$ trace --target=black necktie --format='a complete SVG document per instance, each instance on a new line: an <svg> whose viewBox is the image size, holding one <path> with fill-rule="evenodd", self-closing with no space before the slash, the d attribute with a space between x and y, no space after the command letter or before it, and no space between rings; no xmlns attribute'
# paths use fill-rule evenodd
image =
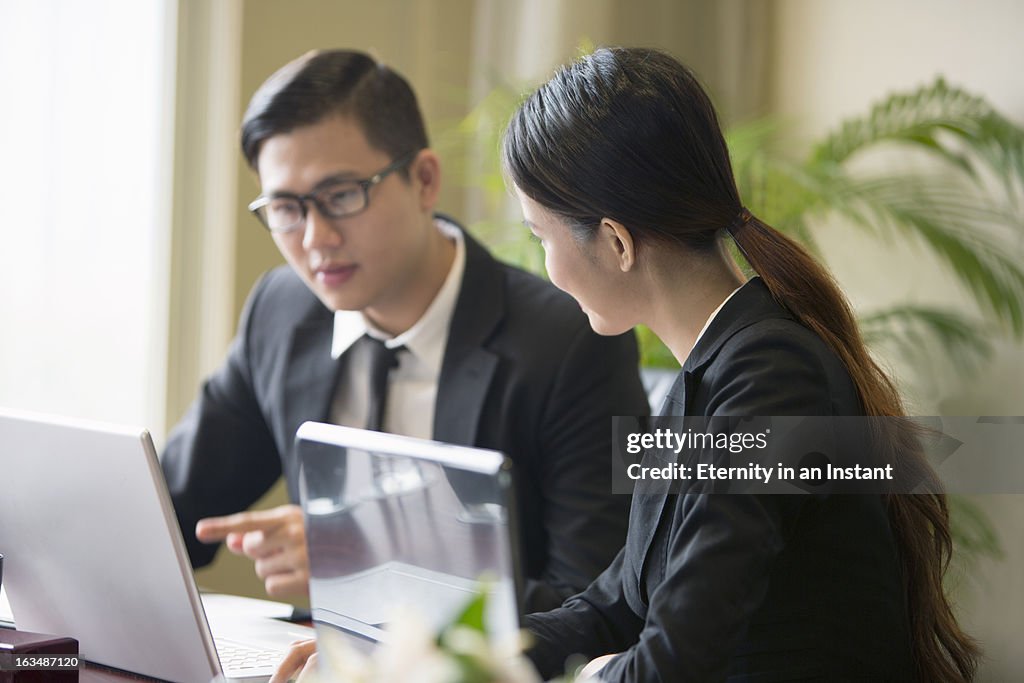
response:
<svg viewBox="0 0 1024 683"><path fill-rule="evenodd" d="M382 431L384 421L388 387L388 379L391 369L398 366L398 353L405 350L404 346L388 348L383 341L367 335L364 341L370 346L369 369L369 393L366 429L376 431Z"/></svg>

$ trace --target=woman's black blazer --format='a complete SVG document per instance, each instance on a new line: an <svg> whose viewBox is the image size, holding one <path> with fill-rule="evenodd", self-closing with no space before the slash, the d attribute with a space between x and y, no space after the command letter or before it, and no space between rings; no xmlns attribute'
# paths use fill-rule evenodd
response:
<svg viewBox="0 0 1024 683"><path fill-rule="evenodd" d="M654 481L637 483L626 544L611 566L587 589L551 612L529 615L524 622L535 638L529 655L545 678L561 673L567 656L577 652L589 658L620 652L601 673L602 681L662 681L905 680L912 677L912 663L905 595L896 546L881 495L787 495L673 494ZM863 412L848 372L828 346L779 305L758 277L745 284L719 311L688 357L661 412L676 415L733 416L859 415Z"/></svg>

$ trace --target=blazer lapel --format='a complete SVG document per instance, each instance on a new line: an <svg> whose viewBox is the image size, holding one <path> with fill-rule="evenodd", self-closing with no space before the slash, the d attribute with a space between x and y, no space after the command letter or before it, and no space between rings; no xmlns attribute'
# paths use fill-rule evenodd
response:
<svg viewBox="0 0 1024 683"><path fill-rule="evenodd" d="M687 415L688 402L696 387L698 377L692 369L682 369L666 397L661 410L659 412L659 416L681 417Z"/></svg>
<svg viewBox="0 0 1024 683"><path fill-rule="evenodd" d="M341 362L331 357L331 344L333 333L332 317L327 317L305 323L293 331L287 354L284 372L284 390L282 396L284 421L282 433L289 441L282 445L283 452L291 452L295 433L302 423L310 420L324 422L328 420ZM296 458L291 457L284 460L287 467L297 467ZM297 481L297 472L288 472L288 482Z"/></svg>
<svg viewBox="0 0 1024 683"><path fill-rule="evenodd" d="M463 229L466 251L466 263L459 295L450 325L449 335L438 383L434 422L434 439L462 445L475 445L482 411L499 358L483 346L504 316L504 278L501 266L474 240Z"/></svg>
<svg viewBox="0 0 1024 683"><path fill-rule="evenodd" d="M651 558L651 546L662 523L671 497L672 481L663 479L643 480L643 487L635 490L632 504L634 509L630 515L635 519L647 520L637 540L638 557L642 557L637 574L639 595L644 596L645 577L650 573L648 569ZM682 370L676 378L657 416L651 418L651 429L659 428L659 417L671 417L676 418L685 414L688 399L696 385L696 375L688 370ZM655 467L675 462L674 458L670 458L666 461L665 456L646 452L643 465Z"/></svg>
<svg viewBox="0 0 1024 683"><path fill-rule="evenodd" d="M436 440L463 445L475 445L481 412L497 363L497 357L481 348L469 350L463 355L445 363L439 383L435 407L434 436Z"/></svg>

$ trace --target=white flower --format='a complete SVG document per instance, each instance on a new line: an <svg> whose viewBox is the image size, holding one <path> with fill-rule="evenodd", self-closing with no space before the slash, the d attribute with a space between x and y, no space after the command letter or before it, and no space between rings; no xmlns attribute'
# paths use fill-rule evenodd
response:
<svg viewBox="0 0 1024 683"><path fill-rule="evenodd" d="M458 625L446 629L440 639L442 647L438 647L438 639L418 613L404 612L394 618L388 630L389 636L369 657L357 651L342 638L321 638L318 645L320 667L317 676L303 677L303 683L327 683L337 681L357 683L461 683L464 673L459 657L476 671L485 671L494 683L542 683L532 664L520 655L523 637L507 639L499 646L493 645L483 633L469 627Z"/></svg>

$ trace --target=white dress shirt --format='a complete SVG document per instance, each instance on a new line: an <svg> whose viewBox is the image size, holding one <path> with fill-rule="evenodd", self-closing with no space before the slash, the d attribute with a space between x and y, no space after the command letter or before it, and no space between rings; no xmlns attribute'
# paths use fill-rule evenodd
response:
<svg viewBox="0 0 1024 683"><path fill-rule="evenodd" d="M331 354L336 359L345 355L330 413L330 421L336 424L361 428L366 426L369 392L369 346L359 341L366 335L382 340L389 349L404 345L405 351L397 355L399 365L390 372L383 428L386 432L428 439L433 437L433 422L438 381L445 351L450 323L461 287L465 266L465 247L461 230L447 221L436 219L438 230L454 241L456 250L452 265L437 295L417 322L405 332L393 337L377 328L359 311L336 311Z"/></svg>

